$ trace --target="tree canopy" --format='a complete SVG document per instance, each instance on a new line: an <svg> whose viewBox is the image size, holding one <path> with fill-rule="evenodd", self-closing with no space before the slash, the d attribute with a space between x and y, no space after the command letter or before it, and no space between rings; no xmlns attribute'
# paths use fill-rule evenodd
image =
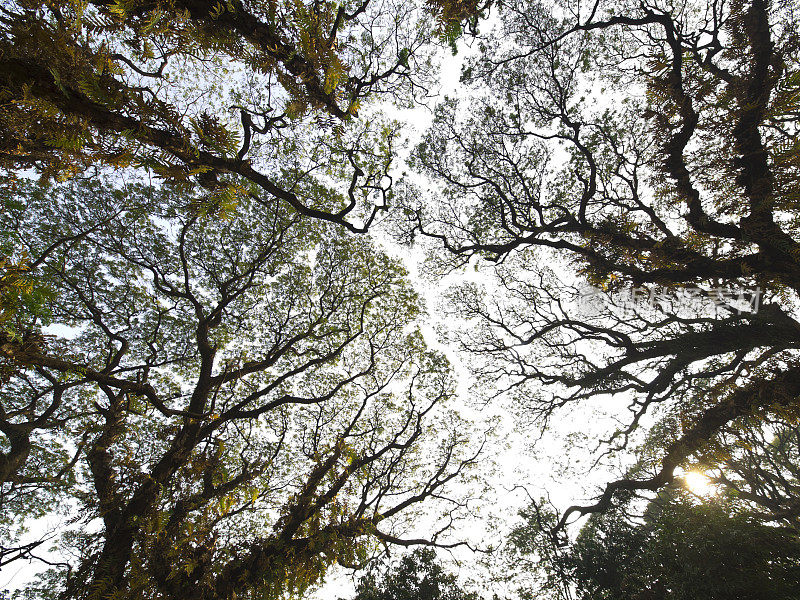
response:
<svg viewBox="0 0 800 600"><path fill-rule="evenodd" d="M510 397L517 433L529 438L558 433L558 418L604 427L588 474L614 463L613 474L571 507L533 501L509 538L510 576L533 577L539 587L511 584L518 596L543 587L557 597L610 598L779 597L797 595L800 383L800 222L797 217L800 176L800 38L796 0L578 1L368 0L16 0L0 5L0 516L0 567L37 557L50 568L22 594L32 598L276 598L307 595L334 563L361 569L389 546L471 546L463 519L478 519L471 501L485 436L461 416L460 374L420 330L431 321L410 274L412 263L390 255L396 241L421 243L428 254L421 270L436 284L473 266L478 274L451 287L436 318L452 351L471 368L478 402ZM362 578L359 598L422 597L474 600L435 561L433 551L401 557L398 570ZM434 106L432 123L405 162L406 125L380 110ZM437 99L437 62L449 48L466 54L457 96ZM679 488L687 471L701 472L719 493L703 500ZM62 516L50 538L24 538L37 519ZM589 406L607 405L609 419L590 423ZM567 439L567 459L587 455Z"/></svg>
<svg viewBox="0 0 800 600"><path fill-rule="evenodd" d="M699 500L678 487L663 491L648 503L640 519L630 519L627 510L615 510L591 517L572 546L562 551L543 555L533 553L542 544L535 539L543 534L542 526L551 526L536 509L523 513L526 518L513 532L508 557L510 567L523 575L514 581L521 586L520 596L534 598L576 598L588 600L670 600L703 598L714 599L788 599L797 597L800 584L800 545L795 531L767 525L749 513L737 511L722 498ZM547 573L536 582L523 571L527 568Z"/></svg>
<svg viewBox="0 0 800 600"><path fill-rule="evenodd" d="M475 369L482 382L494 382L517 397L522 410L546 424L558 410L579 414L586 400L605 396L629 399L630 416L606 436L610 453L624 449L652 415L672 417L661 433L660 458L645 472L610 483L593 502L565 509L558 526L563 528L573 517L606 510L623 491L655 491L674 480L677 468L744 418L795 418L800 382L797 359L798 232L796 228L798 76L800 59L795 4L762 1L723 3L542 3L525 1L504 3L499 30L490 35L509 42L498 46L485 38L461 77L470 97L441 104L433 126L415 152L415 165L436 183L436 199L411 187L406 195L407 235L432 238L445 249L434 258L439 273L479 259L494 263L495 291L488 295L469 283L453 293L456 313L479 321L459 337L461 346L475 356ZM589 283L593 286L590 310L579 301Z"/></svg>
<svg viewBox="0 0 800 600"><path fill-rule="evenodd" d="M429 548L417 549L401 558L397 565L372 565L370 569L358 582L354 600L478 600L479 596L473 592L466 592L458 585L457 578L446 570L437 560L435 552Z"/></svg>
<svg viewBox="0 0 800 600"><path fill-rule="evenodd" d="M153 2L6 2L0 14L2 33L0 83L3 87L0 156L6 168L32 167L49 176L68 177L95 165L116 168L139 167L169 182L195 181L215 194L217 203L241 194L280 199L299 212L364 231L384 207L395 133L393 125L356 120L351 117L372 99L386 97L407 103L425 92L430 76L428 44L437 27L422 7L389 1L342 4L331 2ZM327 186L331 177L344 183L332 189Z"/></svg>
<svg viewBox="0 0 800 600"><path fill-rule="evenodd" d="M222 217L210 220L192 211L193 198L136 184L114 190L92 182L50 187L19 182L15 193L25 201L3 218L7 229L25 233L16 240L38 263L39 276L56 300L32 318L73 327L70 339L44 338L34 347L17 338L4 345L5 359L21 366L4 382L2 427L10 446L3 458L4 561L14 557L13 537L30 517L56 510L59 503L74 502L83 507L63 545L77 559L54 569L52 582L64 597L98 598L160 594L171 597L222 598L304 591L333 562L356 565L371 556L370 538L404 544L401 515L422 502L447 501L448 482L462 479L474 456L467 428L442 407L453 393L447 360L427 350L415 327L420 311L417 295L408 287L403 269L362 238L354 238L282 210L279 201L269 213L262 204L242 199ZM102 518L101 531L85 530L85 518ZM455 498L445 507L453 519L461 506Z"/></svg>
<svg viewBox="0 0 800 600"><path fill-rule="evenodd" d="M378 100L410 105L428 94L434 41L453 38L478 8L369 1L348 4L317 2L10 2L0 7L0 162L7 173L2 182L2 391L0 395L0 566L35 557L52 567L26 594L62 598L206 598L273 597L305 593L333 564L362 565L384 544L456 544L447 534L466 506L466 496L450 489L465 482L482 442L448 405L455 389L447 359L428 349L418 329L424 311L403 267L363 236L389 200L398 125L379 116L356 117ZM33 519L56 515L66 520L29 543L20 541ZM411 517L430 516L424 538ZM53 541L58 548L51 562L43 554Z"/></svg>

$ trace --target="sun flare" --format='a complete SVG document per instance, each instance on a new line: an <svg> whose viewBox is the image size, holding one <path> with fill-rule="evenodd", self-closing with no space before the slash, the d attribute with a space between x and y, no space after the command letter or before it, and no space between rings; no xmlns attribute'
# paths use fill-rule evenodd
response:
<svg viewBox="0 0 800 600"><path fill-rule="evenodd" d="M684 484L688 490L697 495L707 495L713 493L715 489L715 487L707 476L701 472L693 471L689 471L683 475Z"/></svg>

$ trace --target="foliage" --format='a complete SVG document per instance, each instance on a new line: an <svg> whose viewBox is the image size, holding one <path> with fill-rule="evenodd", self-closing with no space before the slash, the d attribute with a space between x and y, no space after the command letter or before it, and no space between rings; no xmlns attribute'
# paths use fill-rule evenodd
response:
<svg viewBox="0 0 800 600"><path fill-rule="evenodd" d="M0 564L35 556L44 540L20 542L28 520L77 506L77 519L57 528L60 554L71 557L44 576L37 595L96 598L170 596L223 598L298 594L319 581L330 564L364 561L378 538L404 544L398 523L419 504L446 500L445 487L470 465L465 430L441 407L453 392L446 359L427 349L415 326L421 307L399 264L342 230L364 233L388 205L399 126L369 108L377 100L413 106L431 83L435 9L392 0L349 2L145 0L16 1L0 6L0 163L10 174L2 183L0 342L4 384L0 396L0 523ZM94 518L103 524L99 533L81 531ZM449 24L469 15L446 15Z"/></svg>
<svg viewBox="0 0 800 600"><path fill-rule="evenodd" d="M420 511L442 509L425 544L452 545L447 533L469 509L461 496L481 446L449 403L455 387L447 359L427 347L418 326L425 313L403 267L363 235L400 195L402 236L432 240L428 269L435 276L473 264L492 278L488 286L462 283L451 292L452 333L473 360L481 391L512 394L518 410L546 430L556 413L580 415L587 402L610 397L628 410L604 438L604 457L623 457L638 441L637 463L588 503L559 511L533 506L512 539L520 565L540 562L537 585L555 594L591 597L675 597L796 596L796 537L781 528L798 524L797 422L800 393L800 221L796 216L800 175L800 41L795 0L600 2L513 0L498 3L498 30L477 32L491 2L458 1L146 0L14 0L0 5L0 165L11 173L0 186L0 525L0 565L35 557L44 541L21 542L30 519L64 512L56 532L59 561L23 594L45 598L273 598L304 595L334 563L361 566L384 544L413 545ZM454 42L466 29L478 52L465 64L461 97L443 101L411 161L426 189L392 184L401 126L377 114L380 101L410 107L429 94L437 41ZM402 596L417 581L424 596L474 600L424 552L405 557L396 572L362 580L364 597ZM723 499L698 504L672 487L680 468L697 464L727 491ZM557 548L570 522L593 514L573 547ZM735 573L715 588L709 578L722 569ZM598 302L588 308L580 302L589 284Z"/></svg>
<svg viewBox="0 0 800 600"><path fill-rule="evenodd" d="M48 316L44 306L50 295L50 290L39 282L33 273L37 266L24 251L19 254L19 248L14 244L13 233L3 230L0 234L0 347L3 348L2 361L14 363L14 356L8 353L13 351L14 345L7 342L22 342L29 345L37 345L43 342L38 331L38 325L47 324ZM3 211L13 211L20 207L6 194L0 194ZM9 186L12 190L19 184L13 179L2 182L2 187Z"/></svg>
<svg viewBox="0 0 800 600"><path fill-rule="evenodd" d="M695 469L704 473L709 480L739 505L746 507L748 511L762 520L774 522L790 528L797 529L800 491L800 473L797 466L800 453L800 429L795 419L771 418L744 421L733 427L726 427L715 440L696 456Z"/></svg>
<svg viewBox="0 0 800 600"><path fill-rule="evenodd" d="M369 240L297 214L280 203L244 196L213 217L205 213L206 197L187 195L185 189L128 184L121 187L79 180L56 186L22 181L11 193L17 206L0 217L17 246L38 263L36 279L53 292L44 303L53 321L73 333L53 337L44 348L9 340L19 364L0 393L3 464L0 515L9 532L2 537L3 562L29 557L40 548L14 544L30 518L66 509L69 518L55 528L61 561L27 592L35 597L92 598L274 598L299 594L319 582L332 563L360 564L376 550L376 541L406 545L407 518L442 502L447 504L447 521L430 542L441 544L463 501L447 490L467 478L477 450L465 423L447 407L453 384L446 358L426 348L417 326L421 306L400 265L376 249Z"/></svg>
<svg viewBox="0 0 800 600"><path fill-rule="evenodd" d="M397 126L379 119L357 120L358 109L378 99L409 105L426 94L432 75L431 19L422 7L386 0L341 3L333 2L209 0L151 1L147 0L52 2L24 0L4 4L0 12L0 165L12 171L34 168L48 178L66 179L96 166L129 171L142 168L172 183L196 182L221 198L253 193L269 200L277 198L306 214L364 232L386 205ZM335 188L337 193L319 194L320 186Z"/></svg>
<svg viewBox="0 0 800 600"><path fill-rule="evenodd" d="M360 564L373 550L376 539L403 545L401 522L421 504L447 502L445 488L471 465L466 431L443 406L453 393L446 359L427 349L416 326L422 308L400 264L345 231L365 233L389 204L399 125L379 115L378 101L410 107L427 94L433 75L437 11L419 4L393 1L211 0L16 0L0 6L0 165L9 173L0 186L0 342L3 386L0 395L0 565L41 556L45 539L57 538L59 563L26 593L46 597L274 597L299 593L318 582L333 562ZM62 511L71 518L32 544L20 541L30 520ZM451 25L468 14L446 15Z"/></svg>
<svg viewBox="0 0 800 600"><path fill-rule="evenodd" d="M691 599L696 598L721 599L755 598L772 599L795 598L800 590L800 543L795 532L763 524L750 514L733 511L723 498L708 498L701 502L679 489L672 488L664 491L649 503L640 519L631 520L622 509L592 516L570 546L546 557L547 564L530 564L526 543L541 530L537 521L528 519L515 530L511 539L510 560L521 559L529 569L556 569L564 576L559 585L538 589L549 597L574 597L587 600ZM535 589L522 591L537 597Z"/></svg>
<svg viewBox="0 0 800 600"><path fill-rule="evenodd" d="M587 402L608 396L622 422L604 435L604 456L624 453L633 439L642 439L646 423L667 418L670 426L653 438L655 461L602 488L595 501L566 509L554 526L561 530L576 517L603 511L630 491L653 492L674 480L678 466L689 463L746 419L764 422L797 414L800 394L798 296L800 292L800 234L794 201L798 184L796 164L800 45L796 2L601 2L587 5L569 0L554 3L520 0L502 4L498 29L479 38L478 52L463 71L464 92L438 106L433 125L413 155L416 169L431 179L428 193L409 184L405 194L404 237L432 239L429 269L435 276L473 263L492 279L486 286L466 283L451 292L454 321L453 336L472 357L481 390L511 393L522 412L546 429L556 414L580 415ZM587 288L596 302L588 308L582 304Z"/></svg>
<svg viewBox="0 0 800 600"><path fill-rule="evenodd" d="M477 600L478 596L473 592L466 592L459 587L455 576L447 572L436 560L436 554L431 548L422 548L405 555L392 567L373 565L368 573L362 576L358 583L354 600Z"/></svg>

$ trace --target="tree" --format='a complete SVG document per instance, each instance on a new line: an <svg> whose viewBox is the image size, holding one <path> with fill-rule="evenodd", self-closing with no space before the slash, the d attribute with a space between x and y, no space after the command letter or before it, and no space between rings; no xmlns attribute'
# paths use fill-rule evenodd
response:
<svg viewBox="0 0 800 600"><path fill-rule="evenodd" d="M592 515L572 541L559 544L552 534L560 518L555 507L544 499L533 501L519 513L522 522L512 529L498 563L505 581L520 598L644 599L649 598L794 598L800 585L800 549L795 509L797 501L796 482L797 425L782 421L739 423L737 427L728 426L687 468L691 468L652 498L631 491L619 495L611 509ZM637 462L625 476L634 480L651 467L649 463L659 461L659 436L673 425L668 417L653 427L647 440L636 450Z"/></svg>
<svg viewBox="0 0 800 600"><path fill-rule="evenodd" d="M711 483L717 486L762 521L779 523L800 532L798 517L800 494L800 476L797 465L800 448L800 431L796 422L773 417L768 419L744 421L733 427L725 427L715 441L696 455L696 469L702 471Z"/></svg>
<svg viewBox="0 0 800 600"><path fill-rule="evenodd" d="M524 1L504 3L501 29L491 35L508 40L508 45L484 44L462 75L474 94L439 106L433 127L415 153L416 167L434 181L435 195L408 188L408 235L434 238L447 250L433 265L438 268L459 268L475 257L495 264L496 289L486 296L478 287L465 285L453 294L457 313L481 324L460 336L462 347L473 353L484 387L490 381L515 394L527 411L545 424L557 410L580 412L583 400L606 395L623 398L631 408L626 423L606 436L610 453L624 448L651 414L670 415L677 425L662 436L659 457L647 471L609 483L593 502L568 508L557 521L558 530L576 517L609 509L621 493L658 490L675 479L676 468L716 439L726 426L779 414L797 414L800 380L797 294L800 289L800 233L797 229L799 41L795 3L741 2L543 3ZM576 304L586 283L594 285L599 304L587 312Z"/></svg>
<svg viewBox="0 0 800 600"><path fill-rule="evenodd" d="M538 590L553 598L574 597L587 600L671 600L700 598L717 599L761 598L766 599L795 598L800 590L800 542L795 532L765 525L748 513L737 512L721 497L699 501L678 488L668 488L650 501L640 519L630 520L625 511L615 510L591 517L571 547L546 556L547 564L531 563L529 541L541 533L541 524L531 517L535 512L527 512L527 519L512 533L509 560L524 566L515 565L518 573L526 568L556 570L564 579ZM537 590L522 589L536 598Z"/></svg>
<svg viewBox="0 0 800 600"><path fill-rule="evenodd" d="M3 93L0 115L0 158L3 167L13 170L34 167L48 177L71 177L93 166L121 169L140 168L171 182L195 181L212 192L211 205L241 194L253 194L267 202L277 198L304 214L364 232L386 205L397 125L376 120L355 120L358 109L376 98L408 103L424 94L431 75L429 43L435 28L423 6L370 0L341 4L333 2L152 1L148 0L56 2L21 1L6 3L0 11L0 83Z"/></svg>
<svg viewBox="0 0 800 600"><path fill-rule="evenodd" d="M368 573L361 577L358 583L354 600L478 600L478 595L473 592L466 592L459 587L455 576L447 572L436 560L436 554L431 548L423 548L404 555L398 564L391 568L373 565Z"/></svg>
<svg viewBox="0 0 800 600"><path fill-rule="evenodd" d="M434 38L459 33L458 23L479 8L387 2L155 1L146 0L57 2L20 0L0 6L0 162L10 175L2 181L2 391L0 395L0 523L0 565L32 555L44 541L20 545L17 539L28 520L77 502L80 519L60 534L65 558L37 593L90 598L164 596L229 598L299 592L319 579L332 562L359 563L377 540L404 545L400 516L432 501L445 503L449 520L464 507L444 491L474 460L456 415L438 414L452 390L445 359L427 349L413 326L421 310L401 268L370 245L342 232L366 232L388 204L398 125L375 115L357 118L375 100L409 105L428 93ZM43 325L71 325L74 337L42 335ZM99 534L81 530L91 517L103 520ZM442 544L445 526L418 543ZM28 182L32 170L43 178L40 187Z"/></svg>
<svg viewBox="0 0 800 600"><path fill-rule="evenodd" d="M72 335L49 337L36 346L12 340L5 356L16 366L0 393L3 469L0 513L4 562L32 555L33 547L12 545L28 519L72 505L71 520L59 529L62 559L30 593L41 597L84 598L195 598L274 597L302 591L319 581L331 563L358 565L372 554L376 543L447 545L448 525L457 521L465 501L447 492L475 462L477 448L465 423L444 407L454 391L445 357L427 349L415 325L421 309L400 265L377 250L370 241L301 215L275 200L268 204L245 196L210 219L203 197L134 183L115 188L101 182L76 181L56 186L19 181L3 190L14 198L18 207L2 215L3 228L38 266L38 280L48 287L47 319L72 328ZM427 538L414 537L407 517L437 503L445 513L443 524ZM39 314L29 316L28 327L43 324Z"/></svg>

